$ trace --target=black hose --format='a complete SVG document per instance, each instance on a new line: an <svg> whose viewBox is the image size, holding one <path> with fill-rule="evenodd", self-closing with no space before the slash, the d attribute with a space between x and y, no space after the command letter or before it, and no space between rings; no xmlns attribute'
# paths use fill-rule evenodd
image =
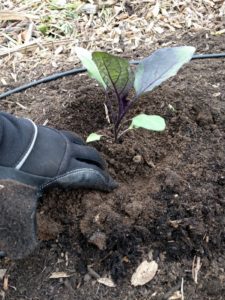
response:
<svg viewBox="0 0 225 300"><path fill-rule="evenodd" d="M86 72L86 68L75 68L77 69L73 69L63 72L56 73L52 75L42 78L38 80L35 80L26 84L22 85L18 87L8 91L1 94L0 95L0 99L2 99L15 93L21 92L27 89L38 85L44 83L50 82L66 76L73 75L81 73Z"/></svg>
<svg viewBox="0 0 225 300"><path fill-rule="evenodd" d="M12 94L24 91L29 88L36 86L40 84L45 83L56 80L60 78L72 75L74 75L86 72L88 70L85 68L76 68L63 72L55 73L55 74L39 79L40 80L35 80L29 83L23 85L16 88L0 94L0 99L6 98L8 96L12 95ZM208 59L225 58L225 53L220 53L216 54L199 54L193 55L192 60L203 59ZM139 61L133 60L135 61L130 61L131 64L135 64L135 65L139 64Z"/></svg>

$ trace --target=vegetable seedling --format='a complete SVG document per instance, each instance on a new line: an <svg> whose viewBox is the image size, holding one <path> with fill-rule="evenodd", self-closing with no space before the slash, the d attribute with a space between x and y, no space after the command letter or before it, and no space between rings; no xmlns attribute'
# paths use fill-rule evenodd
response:
<svg viewBox="0 0 225 300"><path fill-rule="evenodd" d="M154 53L140 61L137 67L134 70L127 59L115 56L105 52L90 52L83 48L76 47L75 52L88 72L91 78L95 78L104 89L106 97L105 105L106 104L110 120L113 125L114 138L115 142L127 131L137 128L142 128L155 131L164 131L166 126L165 121L161 116L155 115L147 115L143 113L133 117L130 125L126 129L122 131L122 122L126 114L142 95L153 90L156 87L169 78L177 74L178 70L186 63L190 61L196 49L190 46L183 46L179 47L157 49ZM100 140L103 135L92 133L87 137L87 142ZM134 96L131 96L131 90L135 91Z"/></svg>

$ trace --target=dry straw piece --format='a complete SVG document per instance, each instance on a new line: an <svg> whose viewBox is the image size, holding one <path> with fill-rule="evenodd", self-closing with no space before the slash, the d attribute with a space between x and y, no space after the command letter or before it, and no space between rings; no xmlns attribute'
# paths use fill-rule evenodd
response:
<svg viewBox="0 0 225 300"><path fill-rule="evenodd" d="M64 49L64 53L71 54L74 46L79 46L93 50L98 49L103 49L110 52L118 53L139 49L149 49L152 44L165 37L176 32L176 38L187 30L191 35L200 30L208 30L214 33L222 31L225 14L225 10L224 1L216 0L185 0L181 1L175 0L136 0L116 1L112 0L102 1L74 1L70 0L64 1L57 1L52 4L52 1L31 0L29 1L16 0L3 1L0 5L0 53L5 54L13 54L14 52L23 51L23 55L31 55L31 52L24 52L24 49L35 46L41 50L43 44L48 50L45 54L47 59L51 61L52 55L52 51L51 44L47 43L67 39L68 43ZM40 57L40 62L43 57L42 51L34 51L35 55Z"/></svg>

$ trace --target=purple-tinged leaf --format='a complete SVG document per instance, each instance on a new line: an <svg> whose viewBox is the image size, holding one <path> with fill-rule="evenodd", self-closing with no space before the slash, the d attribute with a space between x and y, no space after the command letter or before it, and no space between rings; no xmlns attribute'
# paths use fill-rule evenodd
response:
<svg viewBox="0 0 225 300"><path fill-rule="evenodd" d="M124 104L126 103L126 98L129 92L133 86L134 78L132 70L131 70L129 62L125 59L103 52L93 52L92 58L96 65L103 80L108 88L114 91L118 99Z"/></svg>
<svg viewBox="0 0 225 300"><path fill-rule="evenodd" d="M90 77L96 79L106 90L106 85L102 78L96 65L92 59L92 53L85 49L80 47L75 47L75 50L78 57L81 61L84 67L86 67Z"/></svg>
<svg viewBox="0 0 225 300"><path fill-rule="evenodd" d="M137 96L139 96L154 89L157 86L169 78L175 75L182 66L186 63L190 61L195 51L195 48L190 46L181 46L183 47L163 48L158 50L148 57L142 60L138 66L135 73L135 77L134 86Z"/></svg>

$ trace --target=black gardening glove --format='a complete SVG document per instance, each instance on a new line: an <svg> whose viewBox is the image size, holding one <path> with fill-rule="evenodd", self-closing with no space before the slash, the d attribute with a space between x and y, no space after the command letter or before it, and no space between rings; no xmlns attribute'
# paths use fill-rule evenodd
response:
<svg viewBox="0 0 225 300"><path fill-rule="evenodd" d="M60 131L47 127L35 125L32 121L25 119L20 119L5 113L0 113L0 179L11 179L29 185L37 187L41 191L46 188L56 185L63 187L84 188L96 189L106 191L110 191L117 186L112 178L108 175L104 161L95 149L86 145L81 138L67 131Z"/></svg>
<svg viewBox="0 0 225 300"><path fill-rule="evenodd" d="M36 229L36 216L37 196L37 192L35 188L10 180L0 180L0 258L6 256L15 259L20 259L30 254L38 244Z"/></svg>
<svg viewBox="0 0 225 300"><path fill-rule="evenodd" d="M43 190L54 185L58 185L62 187L99 189L105 191L112 191L117 185L106 171L104 161L95 149L86 145L79 137L69 132L55 130L44 126L37 126L30 120L17 118L5 113L0 113L0 255L3 253L14 259L26 256L32 252L38 243L36 233L36 209L38 197Z"/></svg>

